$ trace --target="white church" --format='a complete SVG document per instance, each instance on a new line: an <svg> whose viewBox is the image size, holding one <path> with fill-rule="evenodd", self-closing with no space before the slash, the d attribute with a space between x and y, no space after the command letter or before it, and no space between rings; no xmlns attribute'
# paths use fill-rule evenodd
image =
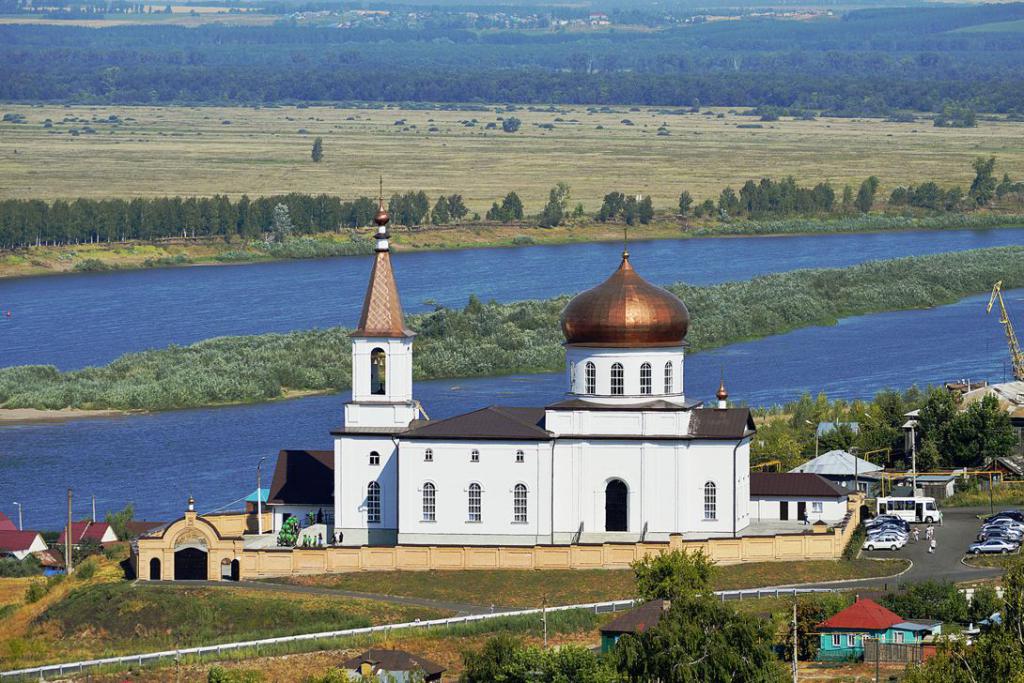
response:
<svg viewBox="0 0 1024 683"><path fill-rule="evenodd" d="M752 496L748 449L756 430L749 409L728 407L724 386L720 386L715 407L687 398L684 386L685 339L690 319L685 304L674 295L645 281L633 268L625 251L618 267L605 282L573 298L561 315L566 351L566 393L560 402L538 407L491 406L446 419L428 420L416 398L412 374L415 335L406 326L391 263L387 214L382 202L377 215L376 254L357 329L352 334L352 393L344 412L344 427L333 431L334 451L281 451L269 496L276 531L287 516L314 517L328 530L325 542L345 546L384 545L561 545L575 543L666 541L674 534L693 539L735 535L750 526L752 516L780 519L779 506L788 514L787 496L802 485L795 479L768 478ZM817 481L804 494L831 496L846 509L843 491L814 491Z"/></svg>

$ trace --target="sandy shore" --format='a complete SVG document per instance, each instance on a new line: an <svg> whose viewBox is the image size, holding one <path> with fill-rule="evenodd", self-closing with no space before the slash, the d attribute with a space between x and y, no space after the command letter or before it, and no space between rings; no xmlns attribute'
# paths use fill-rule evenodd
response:
<svg viewBox="0 0 1024 683"><path fill-rule="evenodd" d="M42 422L60 422L84 418L121 416L130 414L126 411L114 410L89 410L71 409L51 410L29 409L0 409L0 425Z"/></svg>

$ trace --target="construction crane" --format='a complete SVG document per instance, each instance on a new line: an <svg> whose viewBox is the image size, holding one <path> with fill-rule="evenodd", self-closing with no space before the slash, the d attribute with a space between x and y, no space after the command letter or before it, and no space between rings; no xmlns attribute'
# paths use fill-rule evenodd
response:
<svg viewBox="0 0 1024 683"><path fill-rule="evenodd" d="M997 281L994 286L985 312L990 313L996 300L998 299L1000 310L1000 322L1004 327L1010 352L1014 378L1019 381L1024 381L1024 355L1018 342L1004 302L1001 290L1002 281Z"/></svg>

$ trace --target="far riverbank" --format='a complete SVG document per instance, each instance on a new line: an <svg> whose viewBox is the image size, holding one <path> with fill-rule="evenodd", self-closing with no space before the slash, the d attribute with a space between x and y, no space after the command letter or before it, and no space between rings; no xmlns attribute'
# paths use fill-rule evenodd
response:
<svg viewBox="0 0 1024 683"><path fill-rule="evenodd" d="M546 229L525 222L515 224L471 223L447 226L391 226L393 248L400 252L435 251L621 241L628 226L630 241L719 237L746 237L939 230L1001 229L1024 226L1024 215L977 212L912 217L883 214L872 214L828 219L800 218L769 221L720 221L698 220L682 221L675 217L661 217L648 225L630 226L586 220ZM267 245L261 242L227 242L220 238L173 239L150 242L133 241L65 246L43 246L9 252L0 252L0 279L74 273L193 266L227 265L297 259L370 254L372 227L298 238L283 245Z"/></svg>

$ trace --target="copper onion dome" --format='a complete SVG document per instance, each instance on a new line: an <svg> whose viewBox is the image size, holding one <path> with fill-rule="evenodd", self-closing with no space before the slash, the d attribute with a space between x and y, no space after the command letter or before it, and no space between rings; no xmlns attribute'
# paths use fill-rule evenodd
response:
<svg viewBox="0 0 1024 683"><path fill-rule="evenodd" d="M574 297L563 311L561 318L562 331L568 344L596 347L667 347L681 345L688 329L689 315L683 302L667 290L650 284L635 272L628 259L628 253L624 252L620 266L605 282Z"/></svg>

